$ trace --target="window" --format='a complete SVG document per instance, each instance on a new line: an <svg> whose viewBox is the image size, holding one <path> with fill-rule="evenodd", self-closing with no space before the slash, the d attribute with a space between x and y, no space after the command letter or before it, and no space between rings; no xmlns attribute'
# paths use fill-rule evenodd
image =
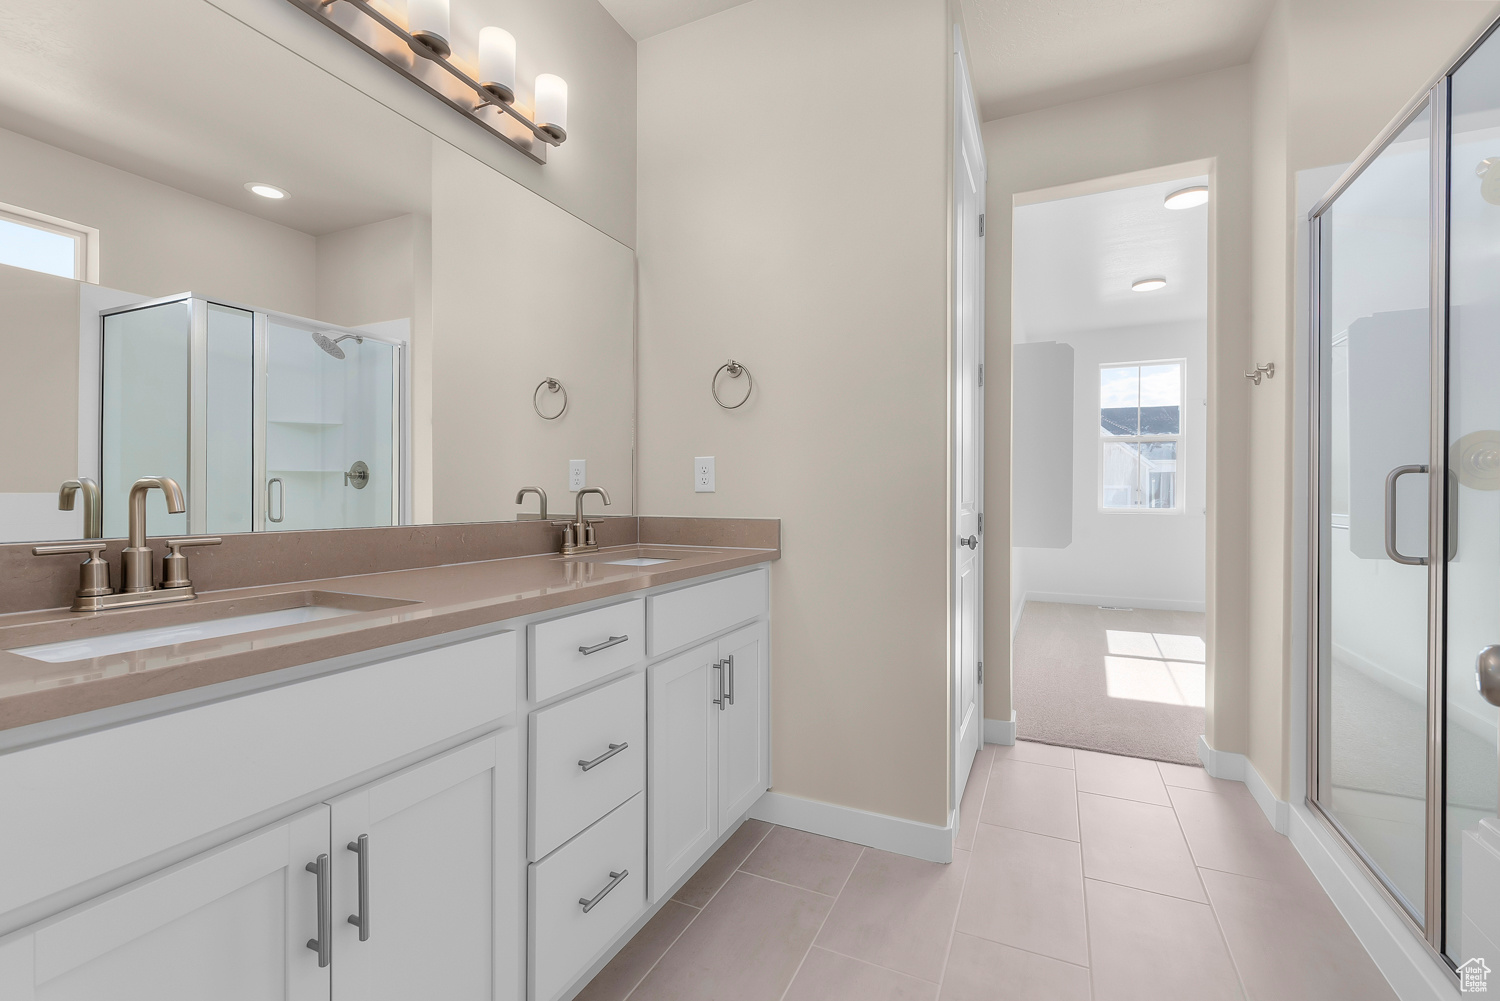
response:
<svg viewBox="0 0 1500 1001"><path fill-rule="evenodd" d="M70 222L0 203L0 264L86 281L97 282L97 231Z"/></svg>
<svg viewBox="0 0 1500 1001"><path fill-rule="evenodd" d="M1175 361L1100 366L1101 508L1109 510L1182 510L1182 493L1179 475L1182 445L1183 362Z"/></svg>

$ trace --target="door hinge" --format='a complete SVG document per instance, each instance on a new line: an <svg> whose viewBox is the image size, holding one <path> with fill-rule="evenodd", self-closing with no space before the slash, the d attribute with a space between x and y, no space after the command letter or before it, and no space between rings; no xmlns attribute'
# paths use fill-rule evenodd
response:
<svg viewBox="0 0 1500 1001"><path fill-rule="evenodd" d="M985 213L980 213L978 220L978 236L982 238L985 234Z"/></svg>
<svg viewBox="0 0 1500 1001"><path fill-rule="evenodd" d="M983 515L982 512L977 515L977 524L978 534L982 535L983 531Z"/></svg>
<svg viewBox="0 0 1500 1001"><path fill-rule="evenodd" d="M979 661L977 664L977 677L978 683L982 684L984 680L984 669L983 662Z"/></svg>
<svg viewBox="0 0 1500 1001"><path fill-rule="evenodd" d="M979 387L983 387L984 383L984 366L982 363L978 365L978 383Z"/></svg>

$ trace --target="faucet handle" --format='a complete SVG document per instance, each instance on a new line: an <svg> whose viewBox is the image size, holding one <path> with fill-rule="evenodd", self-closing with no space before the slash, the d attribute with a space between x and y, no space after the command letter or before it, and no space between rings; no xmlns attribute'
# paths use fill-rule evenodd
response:
<svg viewBox="0 0 1500 1001"><path fill-rule="evenodd" d="M107 546L105 541L87 541L33 546L32 553L37 556L71 554L88 554L90 558L79 565L79 586L76 593L78 597L90 597L114 593L110 584L110 566L101 555Z"/></svg>
<svg viewBox="0 0 1500 1001"><path fill-rule="evenodd" d="M162 578L161 589L191 587L191 581L188 575L188 558L181 553L180 549L193 546L214 546L222 543L222 537L212 537L201 536L197 537L168 538L163 541L168 551L162 562Z"/></svg>

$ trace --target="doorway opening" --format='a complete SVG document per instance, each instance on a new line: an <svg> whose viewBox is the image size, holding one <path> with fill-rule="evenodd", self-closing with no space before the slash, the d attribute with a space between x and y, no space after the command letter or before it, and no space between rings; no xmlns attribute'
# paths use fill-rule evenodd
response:
<svg viewBox="0 0 1500 1001"><path fill-rule="evenodd" d="M1205 729L1206 663L1205 643L1208 344L1208 177L1197 164L1178 173L1157 170L1146 184L1139 175L1019 196L1013 211L1012 626L1013 694L1019 739L1188 764L1198 763L1198 739Z"/></svg>

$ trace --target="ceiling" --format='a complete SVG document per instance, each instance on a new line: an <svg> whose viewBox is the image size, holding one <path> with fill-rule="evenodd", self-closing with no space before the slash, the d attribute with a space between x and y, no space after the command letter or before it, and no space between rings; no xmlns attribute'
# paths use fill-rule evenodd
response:
<svg viewBox="0 0 1500 1001"><path fill-rule="evenodd" d="M1247 61L1265 23L1273 0L961 0L970 50L971 75L984 121Z"/></svg>
<svg viewBox="0 0 1500 1001"><path fill-rule="evenodd" d="M601 4L634 39L638 41L742 4L748 0L600 0Z"/></svg>
<svg viewBox="0 0 1500 1001"><path fill-rule="evenodd" d="M129 3L12 4L0 11L0 127L222 204L316 235L421 210L430 198L430 141L420 128L206 2L198 0L133 0ZM248 181L270 182L292 193L285 202L271 202L243 190Z"/></svg>
<svg viewBox="0 0 1500 1001"><path fill-rule="evenodd" d="M1204 176L1060 199L1016 208L1013 229L1013 335L1015 341L1046 341L1077 332L1207 320L1207 206L1175 211L1163 207L1165 195L1184 186L1209 183ZM1169 284L1156 292L1132 292L1132 281L1151 276L1165 277Z"/></svg>

